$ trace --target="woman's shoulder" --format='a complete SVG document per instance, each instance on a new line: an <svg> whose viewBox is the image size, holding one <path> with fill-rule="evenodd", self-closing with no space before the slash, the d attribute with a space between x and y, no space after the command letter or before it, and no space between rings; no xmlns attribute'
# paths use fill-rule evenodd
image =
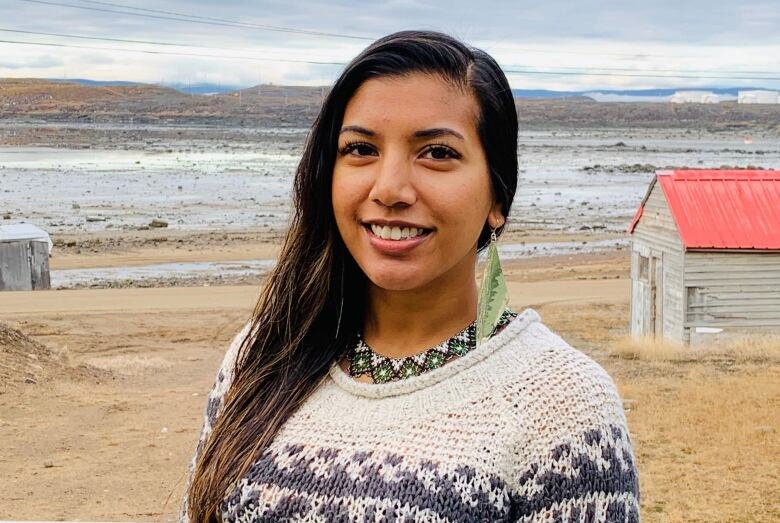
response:
<svg viewBox="0 0 780 523"><path fill-rule="evenodd" d="M236 361L238 357L241 346L245 338L249 335L252 323L253 322L249 321L243 325L230 342L226 350L220 365L217 370L213 384L208 394L208 400L206 410L206 420L207 428L210 428L214 423L223 403L223 400L232 383L234 375Z"/></svg>
<svg viewBox="0 0 780 523"><path fill-rule="evenodd" d="M243 325L231 340L227 348L217 373L216 384L228 384L232 381L235 365L239 351L244 339L249 335L252 323L251 320Z"/></svg>
<svg viewBox="0 0 780 523"><path fill-rule="evenodd" d="M634 452L621 399L614 380L599 363L567 342L538 320L513 341L512 351L505 351L512 360L512 375L502 381L502 393L511 414L510 446L513 457L510 476L515 494L513 500L520 514L535 514L550 510L595 511L606 515L606 521L638 521L639 483Z"/></svg>
<svg viewBox="0 0 780 523"><path fill-rule="evenodd" d="M548 438L550 442L558 441L576 432L584 433L589 428L611 431L615 429L625 431L626 420L621 399L615 382L602 365L586 354L573 346L539 320L532 323L518 335L514 337L503 352L501 388L502 397L508 404L518 430L526 431L538 441L540 436Z"/></svg>
<svg viewBox="0 0 780 523"><path fill-rule="evenodd" d="M603 395L618 395L614 381L605 369L590 356L573 346L561 336L552 330L540 318L531 323L510 340L502 352L504 360L500 363L508 371L504 385L510 392L521 393L527 397L524 388L533 385L534 392L549 397L560 394L567 396L574 395L584 400Z"/></svg>

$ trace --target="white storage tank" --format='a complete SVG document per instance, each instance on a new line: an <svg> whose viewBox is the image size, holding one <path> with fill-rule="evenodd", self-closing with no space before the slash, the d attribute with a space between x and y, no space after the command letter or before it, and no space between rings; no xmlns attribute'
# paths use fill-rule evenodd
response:
<svg viewBox="0 0 780 523"><path fill-rule="evenodd" d="M697 103L710 104L719 103L719 98L717 94L706 91L678 91L670 97L669 101L672 103Z"/></svg>
<svg viewBox="0 0 780 523"><path fill-rule="evenodd" d="M776 104L780 103L780 95L777 91L761 90L747 90L738 92L738 104Z"/></svg>

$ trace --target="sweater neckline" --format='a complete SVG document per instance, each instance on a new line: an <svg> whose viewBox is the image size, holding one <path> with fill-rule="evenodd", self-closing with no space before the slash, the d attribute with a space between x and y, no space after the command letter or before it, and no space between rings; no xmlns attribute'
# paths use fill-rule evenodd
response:
<svg viewBox="0 0 780 523"><path fill-rule="evenodd" d="M540 315L532 308L526 308L521 312L498 333L473 350L460 357L437 368L419 375L387 383L374 383L357 381L340 367L337 360L333 362L329 370L329 375L336 384L351 394L371 398L379 398L406 394L420 390L435 384L468 368L481 361L514 338L533 322L540 321Z"/></svg>

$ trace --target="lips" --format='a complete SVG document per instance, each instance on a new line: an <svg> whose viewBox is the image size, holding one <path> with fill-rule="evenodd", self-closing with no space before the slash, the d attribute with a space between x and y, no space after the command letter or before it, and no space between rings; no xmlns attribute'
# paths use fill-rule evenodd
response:
<svg viewBox="0 0 780 523"><path fill-rule="evenodd" d="M396 226L369 224L372 233L376 236L384 239L397 240L412 238L417 237L415 236L426 234L430 230L416 227Z"/></svg>
<svg viewBox="0 0 780 523"><path fill-rule="evenodd" d="M422 233L412 237L396 239L387 239L375 234L370 223L366 223L363 227L370 243L372 247L382 254L394 256L407 254L424 242L432 235L433 231L432 229L421 228ZM395 228L402 228L399 224ZM374 228L379 226L375 223ZM406 223L404 222L395 222L398 223Z"/></svg>

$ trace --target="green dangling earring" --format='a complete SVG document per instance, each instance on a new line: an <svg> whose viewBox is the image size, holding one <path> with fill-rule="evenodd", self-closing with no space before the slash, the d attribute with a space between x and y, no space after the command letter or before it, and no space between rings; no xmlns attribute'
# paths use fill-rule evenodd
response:
<svg viewBox="0 0 780 523"><path fill-rule="evenodd" d="M486 340L493 332L508 304L508 291L501 267L496 243L497 239L495 229L491 228L491 237L489 245L487 258L484 266L483 275L478 297L477 326L477 347Z"/></svg>

